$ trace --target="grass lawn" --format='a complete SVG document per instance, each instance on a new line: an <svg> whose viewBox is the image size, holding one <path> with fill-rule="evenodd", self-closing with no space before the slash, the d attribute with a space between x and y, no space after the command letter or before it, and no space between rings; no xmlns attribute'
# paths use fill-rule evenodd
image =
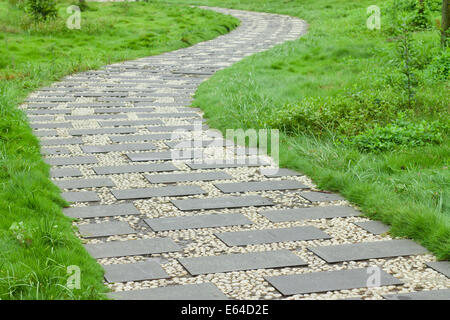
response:
<svg viewBox="0 0 450 320"><path fill-rule="evenodd" d="M61 209L67 204L60 196L60 190L49 180L49 167L42 161L38 140L33 136L24 114L17 107L31 91L55 81L65 75L80 71L97 68L105 64L147 56L186 47L195 43L213 38L234 28L239 22L231 17L189 7L150 3L89 3L89 9L82 13L81 30L70 30L65 27L66 9L74 1L58 1L59 18L51 22L36 25L29 19L25 18L22 10L10 4L17 1L0 0L0 211L0 299L98 299L104 297L103 274L100 266L87 253L73 232L70 219L63 216ZM68 277L67 266L77 265L81 271L81 288L71 290L66 285Z"/></svg>
<svg viewBox="0 0 450 320"><path fill-rule="evenodd" d="M177 0L176 3L189 3L286 14L304 19L309 23L309 33L300 39L280 45L268 51L249 57L229 68L219 72L200 86L193 104L203 109L210 125L223 131L228 128L276 128L281 129L280 166L296 169L311 177L321 188L339 192L356 205L368 216L392 225L391 235L414 239L436 254L439 259L450 259L450 176L449 171L450 147L448 138L450 101L448 75L450 66L449 51L442 53L439 44L439 34L434 27L434 19L439 18L440 0L427 0L427 20L429 24L426 29L417 28L409 32L394 33L392 14L410 13L404 7L392 10L393 1L383 1L378 4L381 8L381 30L370 30L366 27L367 9L374 1L324 0L192 0ZM411 50L410 63L412 84L410 92L405 87L408 74L402 64L400 39L409 37L413 40L407 47ZM412 0L397 0L401 4L412 4ZM445 71L436 74L438 68Z"/></svg>

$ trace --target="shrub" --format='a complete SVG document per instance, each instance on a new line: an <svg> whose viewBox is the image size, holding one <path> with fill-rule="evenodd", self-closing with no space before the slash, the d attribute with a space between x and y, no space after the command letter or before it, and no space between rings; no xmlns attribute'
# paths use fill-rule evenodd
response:
<svg viewBox="0 0 450 320"><path fill-rule="evenodd" d="M432 80L445 80L449 79L450 67L450 48L447 47L434 57L430 64L428 66L425 72L427 77Z"/></svg>
<svg viewBox="0 0 450 320"><path fill-rule="evenodd" d="M56 4L54 0L27 0L26 7L26 12L31 15L35 22L41 21L45 21L49 19L53 19L56 18L57 14Z"/></svg>
<svg viewBox="0 0 450 320"><path fill-rule="evenodd" d="M364 91L354 94L340 95L332 97L312 97L303 99L299 104L287 104L281 109L272 113L267 123L267 126L279 129L287 133L305 132L305 131L320 135L330 130L342 135L355 135L371 127L376 123L386 124L396 118L398 111L406 108L407 104L404 97L388 90L380 91L372 90L374 91Z"/></svg>
<svg viewBox="0 0 450 320"><path fill-rule="evenodd" d="M360 151L375 152L390 151L400 147L412 147L423 146L427 144L440 144L443 140L443 136L448 132L449 124L438 121L428 122L424 120L418 123L413 123L408 121L401 117L401 118L393 123L386 126L381 126L377 125L373 128L351 138L346 138L343 143L357 147Z"/></svg>

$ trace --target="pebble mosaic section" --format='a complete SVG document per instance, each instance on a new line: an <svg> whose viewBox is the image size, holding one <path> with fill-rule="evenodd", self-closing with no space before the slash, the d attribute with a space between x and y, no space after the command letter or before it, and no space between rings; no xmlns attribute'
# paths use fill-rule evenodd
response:
<svg viewBox="0 0 450 320"><path fill-rule="evenodd" d="M318 190L308 177L288 169L274 170L274 160L249 148L236 148L215 130L211 130L203 123L201 110L189 107L197 86L216 72L252 54L263 51L283 42L297 39L307 31L305 21L286 16L215 8L208 8L241 19L241 25L230 33L191 47L159 55L107 66L100 70L79 73L32 94L23 106L34 132L40 139L45 160L52 166L51 177L72 205L63 212L73 218L87 250L105 269L105 282L112 290L112 299L407 299L435 297L449 299L448 261L436 263L434 256L412 241L390 238L388 227L365 218L339 195ZM369 270L380 267L380 286L368 286Z"/></svg>

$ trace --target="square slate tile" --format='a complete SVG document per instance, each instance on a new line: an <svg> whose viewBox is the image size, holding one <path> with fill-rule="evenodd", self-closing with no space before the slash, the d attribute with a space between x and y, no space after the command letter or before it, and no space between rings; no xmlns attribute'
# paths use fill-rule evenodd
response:
<svg viewBox="0 0 450 320"><path fill-rule="evenodd" d="M64 166L62 165L75 165L90 164L94 164L98 162L97 158L93 156L73 156L69 157L62 157L48 158L44 161L50 165Z"/></svg>
<svg viewBox="0 0 450 320"><path fill-rule="evenodd" d="M444 275L448 278L450 278L450 262L448 261L438 261L434 262L427 262L426 265L431 268L440 273Z"/></svg>
<svg viewBox="0 0 450 320"><path fill-rule="evenodd" d="M258 230L240 231L217 233L214 235L217 237L228 246L242 246L258 244L265 244L278 242L301 241L324 239L330 239L330 236L318 228L309 226L305 226L303 227L298 227L282 228Z"/></svg>
<svg viewBox="0 0 450 320"><path fill-rule="evenodd" d="M96 192L88 191L81 191L79 192L62 192L61 195L66 201L71 202L91 202L100 201L100 199L97 194Z"/></svg>
<svg viewBox="0 0 450 320"><path fill-rule="evenodd" d="M79 207L67 208L63 209L64 214L69 217L74 218L84 218L105 217L116 216L135 215L139 215L140 213L132 203L123 203L125 204L105 205L91 206Z"/></svg>
<svg viewBox="0 0 450 320"><path fill-rule="evenodd" d="M112 264L103 266L105 273L105 278L107 282L111 283L148 280L161 279L169 278L169 276L161 266L157 262L153 261L147 261L143 262L134 263L118 264Z"/></svg>
<svg viewBox="0 0 450 320"><path fill-rule="evenodd" d="M415 255L427 253L428 251L421 246L410 240L402 240L394 240L370 242L365 242L353 244L334 245L330 246L308 247L308 249L321 258L329 263L334 263L348 261L353 261L373 259Z"/></svg>
<svg viewBox="0 0 450 320"><path fill-rule="evenodd" d="M61 180L55 181L55 185L56 184L62 189L71 189L84 188L107 187L114 187L115 183L109 178L92 178L86 179L82 178L84 179Z"/></svg>
<svg viewBox="0 0 450 320"><path fill-rule="evenodd" d="M237 196L235 197L206 198L197 199L171 200L171 203L177 207L178 209L183 211L209 209L215 209L234 208L256 206L266 206L273 205L273 203L270 199L258 196L243 196L241 197Z"/></svg>
<svg viewBox="0 0 450 320"><path fill-rule="evenodd" d="M266 280L280 292L284 295L304 294L342 290L347 290L368 287L368 281L372 273L365 268L359 269L342 270L323 272L313 272L302 274L283 275L281 276L265 277ZM403 283L384 271L380 269L380 286L393 285L399 285Z"/></svg>
<svg viewBox="0 0 450 320"><path fill-rule="evenodd" d="M339 217L345 217L356 216L360 215L360 212L351 207L347 206L321 206L319 207L295 208L291 209L267 210L259 212L262 215L268 219L272 222L280 222L297 221L319 219L329 219Z"/></svg>
<svg viewBox="0 0 450 320"><path fill-rule="evenodd" d="M128 143L124 144L120 144L98 145L86 145L81 147L82 151L86 153L101 153L114 152L137 151L141 151L152 150L156 148L152 143Z"/></svg>
<svg viewBox="0 0 450 320"><path fill-rule="evenodd" d="M50 171L50 176L54 178L69 177L74 177L81 176L83 175L79 169L77 168L65 168L59 169L55 168L51 168Z"/></svg>
<svg viewBox="0 0 450 320"><path fill-rule="evenodd" d="M166 162L164 163L145 164L141 165L126 165L116 166L94 167L93 169L95 173L100 175L105 174L116 174L129 173L152 172L160 172L175 171L179 169L171 163Z"/></svg>
<svg viewBox="0 0 450 320"><path fill-rule="evenodd" d="M164 231L203 228L209 228L230 226L252 224L254 223L241 214L210 214L206 215L184 216L172 217L168 217L148 219L143 220L154 232Z"/></svg>
<svg viewBox="0 0 450 320"><path fill-rule="evenodd" d="M240 182L241 183L228 183L214 184L216 188L220 190L224 193L249 192L262 191L288 190L293 189L309 188L301 183L295 180L270 180L268 181Z"/></svg>
<svg viewBox="0 0 450 320"><path fill-rule="evenodd" d="M408 293L403 293L391 295L382 295L385 299L390 300L450 300L450 289L441 289L439 290L433 290L416 292Z"/></svg>
<svg viewBox="0 0 450 320"><path fill-rule="evenodd" d="M142 199L156 197L186 196L191 195L196 195L208 193L198 186L166 186L168 187L148 188L141 188L121 190L111 190L112 193L117 200Z"/></svg>
<svg viewBox="0 0 450 320"><path fill-rule="evenodd" d="M390 227L381 222L377 221L364 221L362 222L354 222L354 224L360 227L370 233L377 235L383 234L389 231Z"/></svg>
<svg viewBox="0 0 450 320"><path fill-rule="evenodd" d="M181 249L171 238L154 238L150 239L136 240L116 241L94 244L88 244L84 245L87 251L96 259L126 256L146 255L160 253L180 251Z"/></svg>
<svg viewBox="0 0 450 320"><path fill-rule="evenodd" d="M307 265L307 263L289 250L276 250L278 251L255 252L247 253L229 254L214 256L207 256L188 258L180 258L178 260L188 271L193 276L197 275L215 273L250 270L255 269L262 269L288 267L301 266Z"/></svg>
<svg viewBox="0 0 450 320"><path fill-rule="evenodd" d="M220 172L212 171L214 172L187 173L165 174L149 175L145 175L146 179L151 183L172 183L190 181L190 182L195 181L210 181L228 179L233 179L233 177L228 174L224 172Z"/></svg>
<svg viewBox="0 0 450 320"><path fill-rule="evenodd" d="M174 285L149 289L135 290L110 293L108 295L110 298L118 300L226 300L227 298L213 283L202 283L200 284Z"/></svg>
<svg viewBox="0 0 450 320"><path fill-rule="evenodd" d="M137 232L126 222L114 221L115 222L94 223L78 225L78 229L81 235L85 238L105 237L115 235L119 235L132 234Z"/></svg>
<svg viewBox="0 0 450 320"><path fill-rule="evenodd" d="M311 202L332 201L341 200L345 200L343 197L337 194L331 193L326 193L320 192L311 191L307 192L299 192L300 196Z"/></svg>

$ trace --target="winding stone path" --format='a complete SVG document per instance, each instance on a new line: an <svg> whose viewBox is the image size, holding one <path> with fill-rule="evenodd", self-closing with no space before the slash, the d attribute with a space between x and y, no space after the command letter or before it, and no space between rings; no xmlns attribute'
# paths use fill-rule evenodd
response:
<svg viewBox="0 0 450 320"><path fill-rule="evenodd" d="M391 239L382 223L371 224L338 195L318 191L312 182L300 173L284 169L275 174L267 171L274 161L265 155L243 155L238 158L245 160L228 163L209 162L197 163L196 159L218 159L234 157L236 152L232 145L203 123L201 110L189 107L197 86L217 71L231 65L247 56L301 36L306 32L306 22L288 16L214 8L218 12L232 15L241 20L241 25L229 34L177 51L117 64L67 77L62 81L32 94L22 107L28 113L31 125L41 142L45 159L52 166L51 177L62 190L64 197L74 204L64 212L67 216L76 218L80 237L84 236L86 248L105 268L105 282L114 292L111 297L117 299L336 299L364 298L369 299L429 297L412 292L436 292L437 297L449 299L448 265L434 265L435 258L423 248L408 240ZM219 136L213 145L208 142Z"/></svg>

